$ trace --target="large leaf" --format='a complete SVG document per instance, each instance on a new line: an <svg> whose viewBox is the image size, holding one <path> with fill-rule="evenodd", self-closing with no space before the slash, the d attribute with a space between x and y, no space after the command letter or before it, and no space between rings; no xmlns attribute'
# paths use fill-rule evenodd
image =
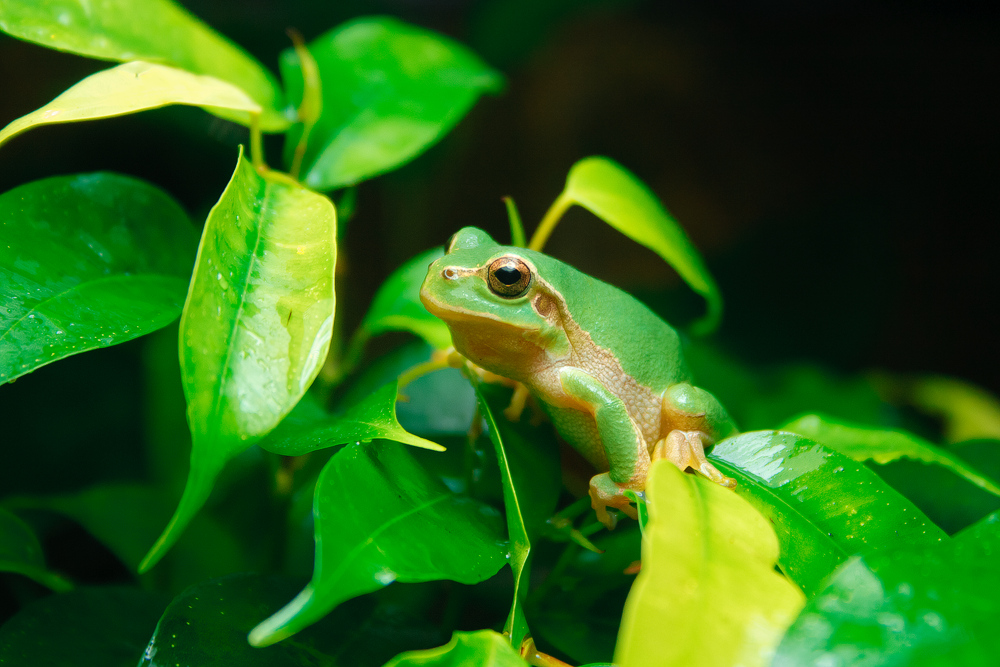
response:
<svg viewBox="0 0 1000 667"><path fill-rule="evenodd" d="M0 628L0 663L6 667L134 667L141 657L166 601L158 594L126 588L103 587L82 589L41 599L24 608Z"/></svg>
<svg viewBox="0 0 1000 667"><path fill-rule="evenodd" d="M691 288L707 300L708 312L694 327L697 333L708 333L717 326L722 313L722 299L720 291L698 252L682 228L666 210L652 191L637 176L609 158L594 156L579 161L571 168L563 191L552 208L556 212L574 204L584 207L627 236L654 251L672 266ZM533 238L532 247L539 249Z"/></svg>
<svg viewBox="0 0 1000 667"><path fill-rule="evenodd" d="M128 114L175 104L198 106L214 113L225 114L248 125L252 114L260 113L261 107L240 89L224 81L208 76L194 74L180 69L136 60L96 73L82 80L41 108L11 122L0 133L0 144L27 130L41 125L97 119Z"/></svg>
<svg viewBox="0 0 1000 667"><path fill-rule="evenodd" d="M13 572L29 577L39 583L57 591L65 591L72 588L72 584L62 577L47 570L41 547L35 535L27 525L12 513L0 508L0 572Z"/></svg>
<svg viewBox="0 0 1000 667"><path fill-rule="evenodd" d="M171 544L208 497L215 479L225 462L267 434L298 402L317 374L328 352L334 314L335 214L331 201L274 172L259 173L241 156L228 187L208 216L180 327L180 358L193 445L188 483L174 517L140 568L149 569Z"/></svg>
<svg viewBox="0 0 1000 667"><path fill-rule="evenodd" d="M345 23L314 40L308 47L318 66L322 85L322 114L310 132L302 167L303 181L315 189L326 190L348 186L408 162L444 135L461 119L482 93L499 89L501 77L460 44L435 33L386 17L367 17ZM302 99L302 75L294 49L282 53L281 69L292 100ZM302 129L290 133L288 145L289 157Z"/></svg>
<svg viewBox="0 0 1000 667"><path fill-rule="evenodd" d="M383 332L397 330L409 331L418 335L430 345L438 349L445 349L453 344L446 324L440 319L430 314L420 301L419 291L431 263L443 255L443 249L436 248L420 254L407 262L391 274L379 288L368 311L353 338L348 356L351 364L360 357L364 344L372 337Z"/></svg>
<svg viewBox="0 0 1000 667"><path fill-rule="evenodd" d="M377 438L390 440L419 447L441 451L445 448L433 442L407 432L396 419L395 406L398 384L394 381L381 387L338 415L330 415L312 398L307 395L270 435L259 444L268 451L287 456L296 456L320 449L352 442L367 442Z"/></svg>
<svg viewBox="0 0 1000 667"><path fill-rule="evenodd" d="M768 520L736 494L700 476L686 475L666 460L653 462L646 485L649 519L643 535L642 568L627 601L614 662L622 667L657 665L678 667L695 664L702 666L767 665L774 650L805 601L803 595L793 584L773 570L778 554L778 541Z"/></svg>
<svg viewBox="0 0 1000 667"><path fill-rule="evenodd" d="M741 434L718 443L709 457L724 472L738 480L736 491L772 522L782 548L778 566L809 595L820 589L823 579L850 555L892 551L906 546L934 544L946 538L945 533L926 518L919 509L881 480L875 472L843 455L796 434L773 431L760 431Z"/></svg>
<svg viewBox="0 0 1000 667"><path fill-rule="evenodd" d="M281 91L273 75L243 50L217 33L171 0L48 0L44 3L33 0L3 0L0 13L0 30L19 38L51 48L112 61L143 60L176 67L197 74L208 75L234 84L263 107L262 130L280 131L289 124L280 111L283 106ZM215 108L218 115L246 123L246 116Z"/></svg>
<svg viewBox="0 0 1000 667"><path fill-rule="evenodd" d="M505 564L506 546L499 531L494 510L469 498L455 495L425 472L402 445L377 440L371 444L351 444L333 456L319 477L314 500L316 555L312 580L293 601L252 630L249 641L256 646L267 646L290 636L317 621L337 605L353 597L379 589L395 581L412 582L446 579L472 584L490 577Z"/></svg>
<svg viewBox="0 0 1000 667"><path fill-rule="evenodd" d="M520 647L523 639L530 634L524 610L530 573L530 562L531 544L521 498L528 486L530 480L515 467L505 448L504 436L481 386L474 381L479 408L486 423L489 437L493 443L500 470L509 540L509 551L508 558L514 577L514 593L511 607L503 632L509 639L512 646Z"/></svg>
<svg viewBox="0 0 1000 667"><path fill-rule="evenodd" d="M951 470L973 484L1000 497L1000 485L983 475L956 455L910 433L896 429L878 429L822 415L808 414L795 419L782 426L782 430L798 433L817 441L859 462L870 460L883 464L903 457L928 463L935 463Z"/></svg>
<svg viewBox="0 0 1000 667"><path fill-rule="evenodd" d="M890 556L853 558L841 566L825 588L810 601L782 643L773 664L782 667L809 664L940 666L953 665L994 665L1000 646L1000 636L996 631L996 601L1000 593L1000 516L994 514L952 539L929 548L897 551Z"/></svg>
<svg viewBox="0 0 1000 667"><path fill-rule="evenodd" d="M449 644L437 648L403 653L386 663L385 667L416 667L420 666L453 667L526 667L526 663L512 646L506 637L492 630L481 630L476 632L455 632Z"/></svg>
<svg viewBox="0 0 1000 667"><path fill-rule="evenodd" d="M183 210L170 196L144 182L110 172L48 178L27 184L0 195L0 341L0 382L7 382L38 367L76 353L120 343L165 326L179 315L196 248L196 234Z"/></svg>

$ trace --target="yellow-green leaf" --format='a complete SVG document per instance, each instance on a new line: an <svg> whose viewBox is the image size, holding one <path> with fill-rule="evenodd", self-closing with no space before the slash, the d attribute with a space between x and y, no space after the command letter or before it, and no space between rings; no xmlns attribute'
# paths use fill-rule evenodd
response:
<svg viewBox="0 0 1000 667"><path fill-rule="evenodd" d="M336 221L331 201L275 172L259 173L241 154L236 171L221 198L208 216L180 326L180 359L193 445L188 483L174 517L139 569L144 571L155 563L207 499L216 476L226 462L268 433L295 406L317 374L328 352L334 314L334 280Z"/></svg>
<svg viewBox="0 0 1000 667"><path fill-rule="evenodd" d="M778 541L768 521L738 495L701 477L684 474L668 461L654 462L647 481L649 520L643 536L641 571L629 595L622 622L614 663L622 667L687 666L719 667L767 665L783 635L805 602L800 590L773 569L778 556Z"/></svg>
<svg viewBox="0 0 1000 667"><path fill-rule="evenodd" d="M0 133L0 145L14 136L39 125L87 120L117 116L174 104L198 106L213 112L223 110L232 118L249 125L251 114L260 113L261 107L239 88L210 76L199 75L171 67L140 61L135 61L93 74L73 86L46 105L8 124Z"/></svg>
<svg viewBox="0 0 1000 667"><path fill-rule="evenodd" d="M698 252L682 228L667 211L652 191L636 176L614 161L604 157L595 156L586 158L576 163L569 172L564 190L553 207L555 211L576 204L584 207L627 236L654 251L672 266L688 285L707 300L708 313L694 325L693 330L699 333L708 333L717 326L722 312L722 299L720 291Z"/></svg>
<svg viewBox="0 0 1000 667"><path fill-rule="evenodd" d="M437 667L526 667L526 663L503 635L491 630L482 630L474 632L455 632L450 642L442 647L403 653L386 663L383 667L416 667L420 666Z"/></svg>
<svg viewBox="0 0 1000 667"><path fill-rule="evenodd" d="M261 128L265 131L281 131L290 124L280 111L284 105L282 93L275 77L255 59L238 46L212 29L172 0L4 0L0 6L0 30L18 38L50 48L100 59L123 62L140 60L172 66L192 73L212 76L235 85L256 101L262 109ZM212 107L211 111L220 116L246 124L246 114L234 114L226 107Z"/></svg>

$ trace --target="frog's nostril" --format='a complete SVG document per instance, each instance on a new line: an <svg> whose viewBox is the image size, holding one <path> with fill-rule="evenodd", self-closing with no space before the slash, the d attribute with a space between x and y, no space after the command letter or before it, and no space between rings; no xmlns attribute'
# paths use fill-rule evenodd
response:
<svg viewBox="0 0 1000 667"><path fill-rule="evenodd" d="M457 277L457 272L452 268L450 267L443 270L442 273L443 278L450 280Z"/></svg>

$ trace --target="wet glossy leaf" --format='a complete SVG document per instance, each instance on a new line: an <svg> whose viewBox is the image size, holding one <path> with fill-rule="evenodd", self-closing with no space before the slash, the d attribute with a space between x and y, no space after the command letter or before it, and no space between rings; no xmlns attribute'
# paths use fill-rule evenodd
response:
<svg viewBox="0 0 1000 667"><path fill-rule="evenodd" d="M343 601L379 589L395 581L414 582L448 579L473 584L494 575L505 562L506 546L499 531L494 510L474 500L452 494L439 481L429 476L400 444L377 441L370 444L351 444L334 455L322 472L317 485L314 506L316 556L312 581L292 602L253 629L249 639L256 646L267 646L290 636L318 620Z"/></svg>
<svg viewBox="0 0 1000 667"><path fill-rule="evenodd" d="M717 327L722 311L722 299L720 291L698 252L682 228L666 210L649 188L633 174L614 161L603 157L588 157L576 163L569 172L564 190L559 198L570 204L577 204L586 208L623 234L654 251L670 264L687 283L708 301L708 314L694 326L698 332L707 333Z"/></svg>
<svg viewBox="0 0 1000 667"><path fill-rule="evenodd" d="M0 663L6 667L134 667L142 653L168 599L154 593L126 588L86 588L41 599L24 608L0 628Z"/></svg>
<svg viewBox="0 0 1000 667"><path fill-rule="evenodd" d="M891 555L853 558L841 566L825 588L809 602L781 645L773 665L784 667L807 664L940 666L951 665L995 665L1000 639L996 631L996 600L1000 592L1000 571L996 566L1000 553L1000 518L995 514L952 539L929 548L897 551Z"/></svg>
<svg viewBox="0 0 1000 667"><path fill-rule="evenodd" d="M31 529L14 514L0 508L0 572L12 572L26 576L45 586L57 591L65 591L72 588L72 584L64 578L47 570L41 546Z"/></svg>
<svg viewBox="0 0 1000 667"><path fill-rule="evenodd" d="M504 628L504 633L509 639L512 646L520 646L523 639L529 632L524 609L529 578L531 545L525 518L526 513L521 498L525 492L529 479L514 465L506 450L503 431L500 427L481 385L474 383L479 407L487 426L488 435L493 443L500 470L509 540L509 561L514 577L514 594L509 615Z"/></svg>
<svg viewBox="0 0 1000 667"><path fill-rule="evenodd" d="M0 364L0 382L7 382L43 365L80 352L123 342L167 325L179 315L196 248L196 234L183 210L171 197L145 182L109 172L49 178L23 185L0 196Z"/></svg>
<svg viewBox="0 0 1000 667"><path fill-rule="evenodd" d="M289 125L279 110L283 107L281 91L273 75L242 49L210 28L171 0L98 0L91 2L76 0L4 0L0 20L0 29L13 36L51 48L106 60L123 61L144 60L214 77L237 86L263 107L262 130L280 131ZM218 115L245 123L246 116L216 108Z"/></svg>
<svg viewBox="0 0 1000 667"><path fill-rule="evenodd" d="M303 181L315 189L328 190L351 185L406 163L442 137L464 116L481 94L499 89L501 76L463 46L441 35L386 17L365 17L344 24L315 39L308 47L319 67L322 84L322 114L310 134L302 168ZM282 53L281 70L292 100L297 101L302 98L302 74L293 49ZM300 130L290 132L289 152L297 141Z"/></svg>
<svg viewBox="0 0 1000 667"><path fill-rule="evenodd" d="M450 642L438 648L404 653L386 663L385 667L435 666L444 667L524 667L528 664L520 656L506 637L492 630L482 630L474 632L455 632Z"/></svg>
<svg viewBox="0 0 1000 667"><path fill-rule="evenodd" d="M642 544L642 568L627 600L614 662L623 667L656 665L679 666L695 664L707 666L767 665L779 641L805 601L801 591L773 569L778 556L778 541L767 519L736 494L700 476L684 474L668 461L653 462L646 485L649 517Z"/></svg>
<svg viewBox="0 0 1000 667"><path fill-rule="evenodd" d="M443 249L435 248L413 258L391 274L381 286L354 337L348 357L356 362L367 340L380 333L397 330L409 331L419 336L436 349L444 349L451 346L451 336L444 322L429 313L419 300L419 291L430 264L443 255Z"/></svg>
<svg viewBox="0 0 1000 667"><path fill-rule="evenodd" d="M604 553L596 553L574 545L569 546L554 570L530 596L528 609L533 631L573 659L582 663L612 660L626 598L635 579L635 573L625 573L627 569L640 559L640 535L637 522L620 523L614 531L603 531L593 536L593 543Z"/></svg>
<svg viewBox="0 0 1000 667"><path fill-rule="evenodd" d="M305 397L286 419L266 438L259 445L268 451L287 456L296 456L320 449L342 444L358 442L368 442L374 439L386 439L418 447L440 451L444 448L433 442L408 432L400 426L395 413L397 383L393 381L381 387L358 403L348 407L340 414L330 415L310 396Z"/></svg>
<svg viewBox="0 0 1000 667"><path fill-rule="evenodd" d="M259 173L241 155L236 171L221 198L208 216L180 327L180 358L193 445L188 483L174 517L141 566L144 571L154 564L207 499L214 480L226 461L264 437L292 409L311 384L327 355L334 313L335 215L332 202L274 172Z"/></svg>
<svg viewBox="0 0 1000 667"><path fill-rule="evenodd" d="M946 538L944 532L927 519L919 509L881 480L875 472L843 455L796 434L773 431L759 431L740 434L716 445L709 458L728 475L738 479L737 492L772 522L781 546L779 567L808 594L816 593L824 579L842 561L854 553L869 554L917 545L934 544Z"/></svg>
<svg viewBox="0 0 1000 667"><path fill-rule="evenodd" d="M979 472L956 455L910 433L896 429L878 429L826 416L808 414L791 421L780 428L811 438L859 462L870 460L883 464L905 457L911 459L940 465L963 477L973 484L1000 497L1000 485Z"/></svg>
<svg viewBox="0 0 1000 667"><path fill-rule="evenodd" d="M214 113L223 112L231 117L241 119L244 124L249 124L250 114L260 112L260 107L241 90L230 84L212 77L193 74L180 69L139 61L135 61L96 73L80 81L43 107L12 122L0 132L0 144L27 130L40 125L88 120L117 116L177 104L198 106Z"/></svg>

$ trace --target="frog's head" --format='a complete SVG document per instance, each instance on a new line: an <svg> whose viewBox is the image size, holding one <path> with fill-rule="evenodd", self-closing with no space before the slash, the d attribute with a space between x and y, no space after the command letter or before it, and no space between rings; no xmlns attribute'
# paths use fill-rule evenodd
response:
<svg viewBox="0 0 1000 667"><path fill-rule="evenodd" d="M445 255L431 264L420 291L421 300L429 311L448 325L457 350L484 368L515 379L543 352L555 352L564 336L558 324L561 297L539 272L550 259L536 252L516 247L499 245L480 229L466 226L450 239Z"/></svg>

